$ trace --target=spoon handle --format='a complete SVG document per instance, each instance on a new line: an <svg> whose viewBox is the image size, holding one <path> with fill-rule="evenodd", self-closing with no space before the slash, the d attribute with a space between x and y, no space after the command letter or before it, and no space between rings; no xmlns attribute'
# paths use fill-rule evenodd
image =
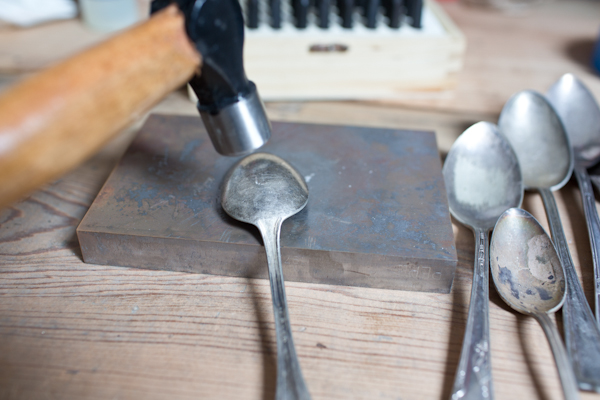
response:
<svg viewBox="0 0 600 400"><path fill-rule="evenodd" d="M600 330L595 320L582 289L572 261L553 194L549 189L539 189L545 207L553 241L564 269L567 289L566 299L562 309L566 346L580 389L584 390L600 392Z"/></svg>
<svg viewBox="0 0 600 400"><path fill-rule="evenodd" d="M556 364L564 395L566 400L575 400L579 399L578 386L573 370L558 330L547 313L534 313L533 315L540 324L544 331L548 339Z"/></svg>
<svg viewBox="0 0 600 400"><path fill-rule="evenodd" d="M594 297L594 307L596 320L600 325L600 219L596 207L594 194L589 175L586 168L580 165L576 165L574 172L580 188L587 225L593 259L594 277L595 288Z"/></svg>
<svg viewBox="0 0 600 400"><path fill-rule="evenodd" d="M257 224L263 238L267 259L277 338L277 367L276 400L310 400L310 396L301 371L293 340L285 291L284 280L282 271L280 249L280 231L283 220L279 219L264 220Z"/></svg>
<svg viewBox="0 0 600 400"><path fill-rule="evenodd" d="M491 372L489 330L489 234L487 229L474 228L476 242L473 281L466 329L458 367L451 396L452 400L463 399L486 399L493 400L494 396Z"/></svg>

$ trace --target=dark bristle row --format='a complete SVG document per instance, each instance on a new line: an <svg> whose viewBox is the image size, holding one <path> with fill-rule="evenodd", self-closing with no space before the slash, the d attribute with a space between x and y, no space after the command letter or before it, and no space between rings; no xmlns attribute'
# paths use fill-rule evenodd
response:
<svg viewBox="0 0 600 400"><path fill-rule="evenodd" d="M260 0L244 0L246 26L250 29L256 29L264 23L274 29L280 29L284 20L284 9L286 5L291 11L291 18L294 25L297 29L304 29L313 23L321 29L328 29L334 24L339 24L342 28L351 29L357 24L361 24L370 29L376 29L380 23L394 29L399 29L405 22L415 28L422 28L422 21L423 0L268 0L264 2ZM266 21L261 20L261 11L265 11ZM267 10L260 10L263 6Z"/></svg>

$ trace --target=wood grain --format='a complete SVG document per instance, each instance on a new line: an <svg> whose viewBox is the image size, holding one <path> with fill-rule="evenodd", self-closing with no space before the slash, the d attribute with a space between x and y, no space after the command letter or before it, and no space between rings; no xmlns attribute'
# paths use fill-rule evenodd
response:
<svg viewBox="0 0 600 400"><path fill-rule="evenodd" d="M272 399L274 394L275 340L268 281L87 265L82 263L74 230L131 137L125 134L76 170L0 214L0 399ZM449 399L465 327L474 255L473 235L468 229L453 221L459 263L452 292L446 295L289 283L287 289L292 326L306 381L314 399ZM460 132L478 120L496 121L502 104L513 91L531 87L542 91L561 74L568 71L579 73L600 99L600 82L583 66L566 55L567 43L596 35L598 2L576 0L548 2L525 18L468 8L459 2L443 5L468 37L467 63L457 91L440 100L405 101L404 106L333 102L303 103L294 102L266 104L270 116L279 120L435 130L442 158ZM557 376L543 331L535 321L509 310L491 287L491 337L493 374L497 399L562 399ZM589 243L577 188L572 182L557 193L557 201L571 251L588 299L593 291ZM178 92L156 107L157 111L197 115L194 105ZM548 229L539 195L527 194L523 205ZM600 395L582 393L583 400L600 399Z"/></svg>
<svg viewBox="0 0 600 400"><path fill-rule="evenodd" d="M268 281L89 265L82 263L74 230L131 137L130 133L114 142L76 170L0 214L0 399L270 399L274 397L276 344ZM307 383L314 399L448 399L453 381L465 327L474 255L473 235L467 228L453 222L459 262L453 290L447 295L294 283L287 283L287 294L296 345ZM492 364L497 399L562 399L550 349L536 321L509 311L492 288L491 311ZM427 119L422 112L356 104L329 103L325 104L288 103L269 106L269 114L290 120L347 123L360 119L367 125L401 128L407 120L414 128L444 125L443 137L457 136L476 114L431 114ZM556 196L575 261L585 280L591 278L590 258L583 216L576 187L570 184ZM526 195L525 207L547 225L538 195ZM156 108L162 112L188 103L178 93ZM582 399L600 399L600 395L582 394ZM585 285L588 296L591 292L590 284Z"/></svg>
<svg viewBox="0 0 600 400"><path fill-rule="evenodd" d="M198 68L200 61L199 55L189 41L183 27L183 16L173 5L148 21L25 81L0 95L0 207L10 204L43 183L56 178L90 156L113 136L140 117L168 93L189 79Z"/></svg>
<svg viewBox="0 0 600 400"><path fill-rule="evenodd" d="M459 75L457 88L440 96L422 99L415 97L398 104L457 112L498 112L511 95L521 90L532 89L544 93L562 75L569 72L577 75L589 88L596 98L600 100L600 80L591 67L592 48L599 35L598 16L600 12L600 2L584 0L539 1L535 6L510 13L496 11L480 7L471 7L460 1L443 3L444 9L467 37L467 49L463 72Z"/></svg>

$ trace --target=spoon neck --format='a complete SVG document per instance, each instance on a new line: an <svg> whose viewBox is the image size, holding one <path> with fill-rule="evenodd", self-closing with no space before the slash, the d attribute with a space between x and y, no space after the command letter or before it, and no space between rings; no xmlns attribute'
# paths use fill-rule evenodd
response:
<svg viewBox="0 0 600 400"><path fill-rule="evenodd" d="M542 199L546 212L552 239L560 261L564 269L567 286L571 285L573 280L578 279L574 271L574 265L570 253L566 237L562 225L557 205L553 194L551 190L546 188L540 188L538 190Z"/></svg>
<svg viewBox="0 0 600 400"><path fill-rule="evenodd" d="M592 254L593 266L595 283L594 306L596 320L600 323L600 219L596 208L596 204L592 182L586 168L577 165L574 172L580 188L582 200L590 242L590 246Z"/></svg>
<svg viewBox="0 0 600 400"><path fill-rule="evenodd" d="M475 236L476 242L477 243L479 243L485 236L489 236L489 231L491 231L487 228L478 227L474 227L473 230ZM483 235L484 237L481 236Z"/></svg>
<svg viewBox="0 0 600 400"><path fill-rule="evenodd" d="M484 398L493 399L493 385L491 373L489 321L489 229L474 227L475 241L475 250L473 280L467 323L459 364L452 392L451 399L468 398Z"/></svg>
<svg viewBox="0 0 600 400"><path fill-rule="evenodd" d="M267 258L270 279L273 285L273 279L283 281L280 251L280 233L282 222L280 219L276 218L260 220L256 225L261 233ZM285 293L281 288L281 293L278 293L284 302L285 300ZM274 301L278 298L274 297Z"/></svg>
<svg viewBox="0 0 600 400"><path fill-rule="evenodd" d="M482 284L484 292L488 293L487 283L489 280L489 229L485 228L474 228L475 244L475 252L474 269L473 286Z"/></svg>
<svg viewBox="0 0 600 400"><path fill-rule="evenodd" d="M281 227L283 220L277 217L270 218L265 218L261 219L255 224L261 232L263 239L267 235L279 235L279 231Z"/></svg>
<svg viewBox="0 0 600 400"><path fill-rule="evenodd" d="M277 370L276 399L287 399L310 400L310 396L304 380L294 345L285 290L280 251L280 231L283 219L279 218L275 218L260 221L256 224L261 233L263 240L267 257L269 276L272 298L277 340Z"/></svg>
<svg viewBox="0 0 600 400"><path fill-rule="evenodd" d="M475 244L475 256L474 273L479 273L481 279L488 279L489 273L489 252L490 236L488 228L474 228Z"/></svg>

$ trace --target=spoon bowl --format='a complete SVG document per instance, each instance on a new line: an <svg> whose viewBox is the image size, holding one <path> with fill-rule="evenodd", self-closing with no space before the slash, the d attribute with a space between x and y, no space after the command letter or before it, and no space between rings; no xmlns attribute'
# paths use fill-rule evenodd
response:
<svg viewBox="0 0 600 400"><path fill-rule="evenodd" d="M280 230L284 220L300 211L306 206L308 199L308 187L302 176L291 166L279 157L265 153L257 153L246 157L237 163L225 178L222 200L223 209L233 218L256 226L261 233L266 251L277 339L277 367L276 400L310 400L310 396L304 380L294 345L286 298L280 251Z"/></svg>
<svg viewBox="0 0 600 400"><path fill-rule="evenodd" d="M561 119L574 151L574 155L577 161L585 167L590 167L600 161L600 108L593 96L584 84L572 74L565 74L548 90L546 97Z"/></svg>
<svg viewBox="0 0 600 400"><path fill-rule="evenodd" d="M568 137L565 132L562 122L548 101L541 95L533 91L526 90L513 95L505 105L501 113L498 124L501 132L508 139L516 153L522 170L524 184L526 189L537 188L545 188L556 191L567 183L571 175L573 167L573 156Z"/></svg>
<svg viewBox="0 0 600 400"><path fill-rule="evenodd" d="M496 126L487 122L479 122L467 129L454 143L445 161L443 168L443 174L446 186L450 211L457 220L470 227L492 228L500 215L507 209L521 204L523 196L523 190L521 174L517 158L514 151L505 139L500 135Z"/></svg>
<svg viewBox="0 0 600 400"><path fill-rule="evenodd" d="M526 211L516 208L511 208L502 214L498 220L493 231L490 249L491 262L490 267L492 276L499 293L505 302L517 311L527 314L532 314L541 312L550 313L557 311L563 304L565 297L565 282L564 273L553 244L544 230L533 216Z"/></svg>
<svg viewBox="0 0 600 400"><path fill-rule="evenodd" d="M548 338L555 359L566 400L579 399L577 382L565 349L557 329L548 315L557 311L564 304L566 291L565 274L553 244L544 230L533 216L526 211L512 207L501 215L494 228L490 246L491 272L498 293L509 306L519 312L533 316L541 325Z"/></svg>
<svg viewBox="0 0 600 400"><path fill-rule="evenodd" d="M241 160L230 172L226 177L222 200L222 205L225 211L232 217L240 221L256 225L261 221L267 219L286 219L302 210L307 205L309 194L307 184L299 173L285 161L278 157L267 153L255 153Z"/></svg>

